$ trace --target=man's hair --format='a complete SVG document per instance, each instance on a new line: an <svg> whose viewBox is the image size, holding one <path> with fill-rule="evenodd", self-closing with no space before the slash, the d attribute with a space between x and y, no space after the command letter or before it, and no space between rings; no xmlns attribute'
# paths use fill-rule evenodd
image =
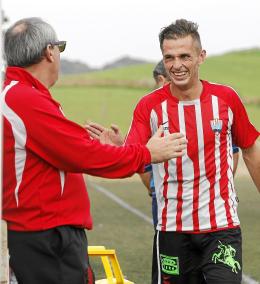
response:
<svg viewBox="0 0 260 284"><path fill-rule="evenodd" d="M4 55L8 66L12 66L25 67L35 64L39 63L42 59L47 45L56 41L57 41L57 36L54 30L50 25L39 18L34 17L32 18L28 18L22 19L18 21L7 30L4 36Z"/></svg>
<svg viewBox="0 0 260 284"><path fill-rule="evenodd" d="M184 19L178 19L173 23L168 26L163 28L160 33L159 36L160 47L162 51L163 41L166 39L174 39L183 38L190 35L198 44L198 46L201 50L201 43L200 36L198 30L198 24L195 23Z"/></svg>
<svg viewBox="0 0 260 284"><path fill-rule="evenodd" d="M166 79L168 76L167 74L162 60L158 62L153 71L153 77L155 80L156 82L157 80L159 75L161 75L165 77Z"/></svg>

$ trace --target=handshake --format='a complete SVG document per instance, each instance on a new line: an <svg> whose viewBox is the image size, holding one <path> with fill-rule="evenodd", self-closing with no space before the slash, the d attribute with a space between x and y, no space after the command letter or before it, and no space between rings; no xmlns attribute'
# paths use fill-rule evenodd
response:
<svg viewBox="0 0 260 284"><path fill-rule="evenodd" d="M175 158L183 156L186 150L187 146L187 140L182 133L172 133L162 137L164 127L160 126L157 131L149 140L146 145L151 155L151 163L158 163L166 161ZM124 146L124 140L119 127L115 125L111 125L111 128L106 128L101 125L97 123L90 122L85 125L85 128L91 137L98 140L103 144L109 144L115 146Z"/></svg>

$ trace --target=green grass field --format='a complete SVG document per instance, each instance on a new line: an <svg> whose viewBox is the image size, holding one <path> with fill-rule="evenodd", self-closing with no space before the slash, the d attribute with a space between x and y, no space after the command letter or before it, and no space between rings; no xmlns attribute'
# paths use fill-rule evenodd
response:
<svg viewBox="0 0 260 284"><path fill-rule="evenodd" d="M91 72L86 74L74 75L69 75L65 76L60 79L59 85L89 85L120 86L139 86L137 87L144 86L153 86L154 84L152 77L152 70L155 64L139 64L137 65L131 65L125 68L125 67L116 68L109 70Z"/></svg>
<svg viewBox="0 0 260 284"><path fill-rule="evenodd" d="M91 86L89 87L63 87L55 88L54 93L56 99L61 102L65 113L67 117L72 119L81 124L83 124L88 120L95 121L107 126L114 122L118 124L122 129L125 134L130 124L131 119L134 107L141 96L148 91L145 89L118 87L109 87Z"/></svg>
<svg viewBox="0 0 260 284"><path fill-rule="evenodd" d="M151 225L119 206L114 202L106 197L101 193L97 191L90 186L89 190L94 221L94 230L88 232L89 245L104 245L108 248L115 248L124 276L130 280L137 284L142 284L149 283L151 268L153 228ZM150 199L140 183L116 181L116 182L101 185L106 188L133 206L150 216ZM101 261L92 258L90 262L94 264L94 269L97 275L97 279L105 278L102 267L101 268L96 264Z"/></svg>
<svg viewBox="0 0 260 284"><path fill-rule="evenodd" d="M151 77L153 64L145 64L98 72L63 77L53 91L54 97L60 102L67 117L81 124L89 120L95 121L107 126L113 123L117 123L125 134L130 124L133 110L139 99L153 88L153 81ZM116 249L118 257L124 273L128 279L138 284L146 284L150 282L153 229L151 225L122 208L89 186L94 222L94 230L88 233L90 245L102 245ZM237 90L244 100L251 98L256 99L256 103L246 106L250 118L257 128L260 129L260 86L259 82L260 54L259 49L250 51L238 52L209 58L201 69L201 78L211 81L230 85ZM258 219L260 215L259 196L249 179L237 178L236 182L240 200L239 212L242 224L244 249L244 272L260 281L260 272L259 268L260 258L260 248L259 244L260 228ZM146 214L150 217L151 207L150 200L140 182L126 181L102 182L103 186ZM101 266L93 259L98 278L103 278Z"/></svg>

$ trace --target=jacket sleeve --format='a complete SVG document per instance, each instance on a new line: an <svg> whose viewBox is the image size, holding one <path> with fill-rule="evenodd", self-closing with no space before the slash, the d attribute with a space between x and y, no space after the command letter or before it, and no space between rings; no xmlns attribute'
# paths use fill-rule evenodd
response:
<svg viewBox="0 0 260 284"><path fill-rule="evenodd" d="M86 130L75 123L65 118L58 104L49 96L43 94L35 90L32 95L27 95L22 99L14 101L10 100L9 105L24 123L26 131L26 147L32 154L36 155L53 166L63 171L70 172L82 172L97 176L111 178L120 178L130 176L137 172L143 172L145 165L150 163L151 158L149 150L144 146L135 144L133 145L119 147L107 145L102 145L98 141L91 139Z"/></svg>

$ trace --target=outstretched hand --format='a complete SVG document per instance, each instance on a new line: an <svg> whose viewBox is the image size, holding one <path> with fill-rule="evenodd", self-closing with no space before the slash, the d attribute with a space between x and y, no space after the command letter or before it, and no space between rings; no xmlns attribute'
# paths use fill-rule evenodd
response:
<svg viewBox="0 0 260 284"><path fill-rule="evenodd" d="M100 141L100 143L104 144L108 144L116 146L120 146L123 145L124 141L123 137L121 133L120 129L117 125L113 124L111 125L110 129L103 126L97 123L91 122L90 122L85 125L85 128L91 137Z"/></svg>
<svg viewBox="0 0 260 284"><path fill-rule="evenodd" d="M151 154L151 162L154 163L158 163L169 160L173 158L175 158L183 156L186 150L187 146L187 140L183 134L181 133L173 133L162 137L163 132L163 128L164 127L160 126L157 131L150 139L146 145L149 150Z"/></svg>

